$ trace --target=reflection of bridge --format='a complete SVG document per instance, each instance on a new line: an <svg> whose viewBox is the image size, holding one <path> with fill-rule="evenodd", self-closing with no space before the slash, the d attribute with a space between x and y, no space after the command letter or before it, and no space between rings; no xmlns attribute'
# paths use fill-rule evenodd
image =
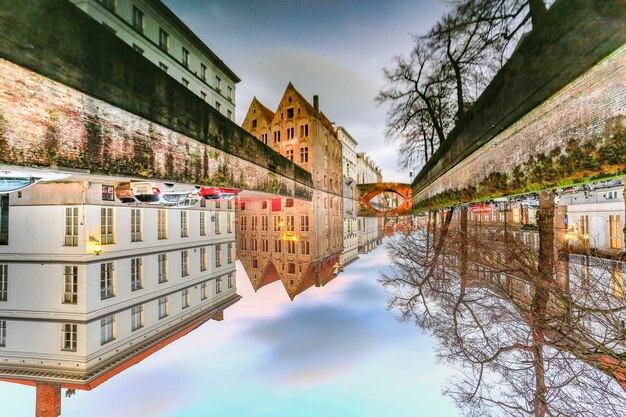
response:
<svg viewBox="0 0 626 417"><path fill-rule="evenodd" d="M394 183L371 183L369 184L357 184L358 205L357 212L357 216L370 217L397 216L409 213L411 209L412 193L410 184ZM397 195L401 200L398 205L389 207L385 205L381 207L377 204L373 204L372 200L378 196L382 195L385 193L392 193Z"/></svg>
<svg viewBox="0 0 626 417"><path fill-rule="evenodd" d="M548 11L545 21L525 36L509 60L417 176L413 184L413 204L416 209L434 208L506 195L517 194L626 174L626 119L623 111L626 94L626 3L622 0L600 1L578 0L565 1L557 0Z"/></svg>

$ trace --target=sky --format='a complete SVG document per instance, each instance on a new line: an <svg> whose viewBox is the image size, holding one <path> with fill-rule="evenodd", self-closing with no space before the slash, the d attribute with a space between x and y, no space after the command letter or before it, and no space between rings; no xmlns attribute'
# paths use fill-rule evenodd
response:
<svg viewBox="0 0 626 417"><path fill-rule="evenodd" d="M411 323L399 323L395 313L386 309L387 295L377 280L380 272L390 272L385 247L381 246L346 268L344 272L324 287L311 287L291 302L280 280L254 292L240 262L237 262L237 291L244 298L225 311L224 322L211 321L89 392L79 391L70 398L62 397L62 417L195 417L199 416L224 417L381 417L459 417L451 399L441 396L442 383L453 376L453 371L436 362L434 341ZM28 417L34 416L35 388L0 382L0 401L3 405L3 416Z"/></svg>
<svg viewBox="0 0 626 417"><path fill-rule="evenodd" d="M359 143L359 151L366 151L382 169L384 181L409 182L409 174L397 167L396 146L385 141L386 105L377 105L374 100L384 83L382 69L391 65L394 56L408 53L412 45L412 34L421 34L427 31L445 11L445 2L435 0L304 0L298 1L274 0L270 1L250 0L163 0L242 80L236 87L236 123L241 124L254 96L272 110L276 109L287 85L291 81L299 92L312 103L312 95L319 95L321 109L331 121L346 128Z"/></svg>

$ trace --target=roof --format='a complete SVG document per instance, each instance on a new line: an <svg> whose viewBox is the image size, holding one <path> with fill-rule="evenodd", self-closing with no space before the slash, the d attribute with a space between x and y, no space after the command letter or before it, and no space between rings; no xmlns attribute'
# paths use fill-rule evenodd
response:
<svg viewBox="0 0 626 417"><path fill-rule="evenodd" d="M267 107L260 102L255 95L252 102L251 107L256 103L259 107L261 111L262 116L266 119L266 121L271 123L272 119L275 117L275 113L272 111Z"/></svg>
<svg viewBox="0 0 626 417"><path fill-rule="evenodd" d="M300 101L302 102L306 110L311 114L315 114L315 109L293 85L290 81L283 95L283 98L287 91L292 90ZM318 116L321 122L333 135L337 136L337 130L330 121L324 114L323 112L319 112Z"/></svg>

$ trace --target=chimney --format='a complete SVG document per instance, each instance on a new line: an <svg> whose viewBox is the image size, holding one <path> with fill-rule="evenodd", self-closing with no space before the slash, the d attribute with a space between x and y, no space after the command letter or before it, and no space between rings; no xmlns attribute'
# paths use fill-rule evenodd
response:
<svg viewBox="0 0 626 417"><path fill-rule="evenodd" d="M319 112L319 97L318 95L314 95L313 98L313 105L316 112Z"/></svg>

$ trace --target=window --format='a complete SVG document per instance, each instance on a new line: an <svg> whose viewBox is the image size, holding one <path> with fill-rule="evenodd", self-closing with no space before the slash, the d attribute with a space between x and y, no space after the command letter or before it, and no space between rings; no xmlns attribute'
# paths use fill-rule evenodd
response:
<svg viewBox="0 0 626 417"><path fill-rule="evenodd" d="M167 239L167 214L166 210L162 209L158 209L158 240Z"/></svg>
<svg viewBox="0 0 626 417"><path fill-rule="evenodd" d="M294 160L294 153L293 149L287 149L286 153L286 157L292 161Z"/></svg>
<svg viewBox="0 0 626 417"><path fill-rule="evenodd" d="M182 79L182 83L185 87L189 88L189 81L183 77Z"/></svg>
<svg viewBox="0 0 626 417"><path fill-rule="evenodd" d="M170 51L169 50L169 39L170 41L169 33L164 30L164 29L160 28L159 31L159 45L160 49L166 52Z"/></svg>
<svg viewBox="0 0 626 417"><path fill-rule="evenodd" d="M221 80L219 76L216 76L215 79L215 89L219 92L221 93L222 85L222 84Z"/></svg>
<svg viewBox="0 0 626 417"><path fill-rule="evenodd" d="M611 190L613 191L608 191L606 195L606 199L617 199L618 197L618 191L616 190Z"/></svg>
<svg viewBox="0 0 626 417"><path fill-rule="evenodd" d="M267 231L268 229L268 216L265 216L265 215L261 217L262 223L261 230L263 231Z"/></svg>
<svg viewBox="0 0 626 417"><path fill-rule="evenodd" d="M115 243L114 228L114 213L113 208L107 207L101 207L101 237L100 241L102 245Z"/></svg>
<svg viewBox="0 0 626 417"><path fill-rule="evenodd" d="M287 224L286 231L289 232L293 232L295 228L295 224L294 216L292 215L288 215L286 216Z"/></svg>
<svg viewBox="0 0 626 417"><path fill-rule="evenodd" d="M167 65L166 65L161 62L159 62L159 68L165 72L166 73L168 73L169 69Z"/></svg>
<svg viewBox="0 0 626 417"><path fill-rule="evenodd" d="M251 219L251 230L253 231L257 231L258 219L258 217L256 216L252 216Z"/></svg>
<svg viewBox="0 0 626 417"><path fill-rule="evenodd" d="M182 65L187 68L189 67L190 63L190 54L188 50L184 47L182 47Z"/></svg>
<svg viewBox="0 0 626 417"><path fill-rule="evenodd" d="M228 86L227 89L227 98L232 101L233 97L233 90L231 86Z"/></svg>
<svg viewBox="0 0 626 417"><path fill-rule="evenodd" d="M203 101L207 101L207 94L205 92L201 91L201 97Z"/></svg>
<svg viewBox="0 0 626 417"><path fill-rule="evenodd" d="M138 53L142 55L144 54L144 50L138 45L134 43L132 44L133 50L134 48Z"/></svg>
<svg viewBox="0 0 626 417"><path fill-rule="evenodd" d="M245 231L247 226L247 217L243 216L240 219L240 230Z"/></svg>
<svg viewBox="0 0 626 417"><path fill-rule="evenodd" d="M304 255L309 255L310 253L310 245L309 241L302 241L301 244L301 253Z"/></svg>
<svg viewBox="0 0 626 417"><path fill-rule="evenodd" d="M144 34L144 26L145 22L144 13L139 9L135 6L133 6L133 28L139 32Z"/></svg>
<svg viewBox="0 0 626 417"><path fill-rule="evenodd" d="M131 258L131 291L135 291L139 290L143 288L143 263L142 258Z"/></svg>
<svg viewBox="0 0 626 417"><path fill-rule="evenodd" d="M134 331L142 327L143 327L144 322L143 311L143 305L138 306L134 307L131 310L131 331Z"/></svg>
<svg viewBox="0 0 626 417"><path fill-rule="evenodd" d="M115 201L114 188L114 186L110 185L104 185L103 183L102 188L102 200L105 201Z"/></svg>
<svg viewBox="0 0 626 417"><path fill-rule="evenodd" d="M115 321L114 315L101 319L101 346L115 339L115 331L114 327Z"/></svg>
<svg viewBox="0 0 626 417"><path fill-rule="evenodd" d="M168 281L168 261L167 254L159 254L158 257L158 283L164 283Z"/></svg>
<svg viewBox="0 0 626 417"><path fill-rule="evenodd" d="M287 117L288 119L292 119L294 116L294 108L292 107L293 108L288 108L287 111Z"/></svg>
<svg viewBox="0 0 626 417"><path fill-rule="evenodd" d="M278 130L273 132L274 134L274 143L279 143L280 141L280 130L279 132Z"/></svg>
<svg viewBox="0 0 626 417"><path fill-rule="evenodd" d="M253 129L257 127L257 119L253 119L251 123L252 125L252 127Z"/></svg>
<svg viewBox="0 0 626 417"><path fill-rule="evenodd" d="M304 145L300 147L300 163L308 163L308 146L306 145Z"/></svg>
<svg viewBox="0 0 626 417"><path fill-rule="evenodd" d="M268 144L268 135L267 133L263 133L262 135L261 133L261 138L262 142L266 145Z"/></svg>
<svg viewBox="0 0 626 417"><path fill-rule="evenodd" d="M616 297L620 298L624 298L625 293L624 288L623 272L623 268L621 262L615 262L613 266L612 277L612 294Z"/></svg>
<svg viewBox="0 0 626 417"><path fill-rule="evenodd" d="M291 128L287 128L287 140L294 139L295 135L294 130L295 128L293 127L289 127Z"/></svg>
<svg viewBox="0 0 626 417"><path fill-rule="evenodd" d="M218 100L217 102L216 100L215 105L216 110L221 111L221 104Z"/></svg>
<svg viewBox="0 0 626 417"><path fill-rule="evenodd" d="M257 251L257 239L251 239L251 250L253 251Z"/></svg>
<svg viewBox="0 0 626 417"><path fill-rule="evenodd" d="M205 66L202 62L200 66L200 77L202 81L206 81L207 69L206 64Z"/></svg>
<svg viewBox="0 0 626 417"><path fill-rule="evenodd" d="M245 238L241 238L240 243L240 250L244 251L247 250L247 240Z"/></svg>
<svg viewBox="0 0 626 417"><path fill-rule="evenodd" d="M158 299L158 319L162 319L168 316L169 314L169 306L168 297L166 296Z"/></svg>
<svg viewBox="0 0 626 417"><path fill-rule="evenodd" d="M64 271L64 288L63 303L68 304L77 304L78 282L78 266L65 266Z"/></svg>
<svg viewBox="0 0 626 417"><path fill-rule="evenodd" d="M278 215L274 216L273 217L273 231L276 232L280 232L281 223L281 219L280 216L276 216Z"/></svg>
<svg viewBox="0 0 626 417"><path fill-rule="evenodd" d="M267 239L263 239L265 240L262 240L262 251L264 252L268 252L269 250L269 241Z"/></svg>
<svg viewBox="0 0 626 417"><path fill-rule="evenodd" d="M217 277L215 281L215 289L216 294L218 294L222 292L222 279L221 277Z"/></svg>
<svg viewBox="0 0 626 417"><path fill-rule="evenodd" d="M77 324L62 324L62 350L67 351L77 351Z"/></svg>
<svg viewBox="0 0 626 417"><path fill-rule="evenodd" d="M301 138L308 137L309 133L308 124L304 124L300 126L300 136Z"/></svg>
<svg viewBox="0 0 626 417"><path fill-rule="evenodd" d="M205 272L208 268L208 252L207 247L201 247L200 250L200 270Z"/></svg>
<svg viewBox="0 0 626 417"><path fill-rule="evenodd" d="M621 226L621 215L609 215L609 230L610 244L610 248L615 249L621 249L622 245Z"/></svg>
<svg viewBox="0 0 626 417"><path fill-rule="evenodd" d="M104 6L104 7L113 12L115 12L115 0L98 0L98 2Z"/></svg>
<svg viewBox="0 0 626 417"><path fill-rule="evenodd" d="M181 252L181 277L185 277L189 275L189 254L188 250L184 250L182 251Z"/></svg>
<svg viewBox="0 0 626 417"><path fill-rule="evenodd" d="M219 212L216 212L214 216L215 218L215 234L217 235L221 234L220 225L221 216Z"/></svg>
<svg viewBox="0 0 626 417"><path fill-rule="evenodd" d="M181 236L182 238L187 237L189 236L188 231L188 215L187 211L181 211L180 214L180 220Z"/></svg>
<svg viewBox="0 0 626 417"><path fill-rule="evenodd" d="M295 242L293 241L287 241L287 253L292 254L296 253L295 252Z"/></svg>
<svg viewBox="0 0 626 417"><path fill-rule="evenodd" d="M294 205L294 200L291 198L287 198L285 202L285 206L288 207L293 207Z"/></svg>
<svg viewBox="0 0 626 417"><path fill-rule="evenodd" d="M232 243L228 243L227 246L227 263L229 264L233 263L233 258ZM256 244L255 245L254 251L255 249L256 251ZM256 243L256 241L256 240L253 241Z"/></svg>
<svg viewBox="0 0 626 417"><path fill-rule="evenodd" d="M101 293L101 299L103 300L114 296L114 262L108 262L100 264L101 274L101 287L100 285Z"/></svg>
<svg viewBox="0 0 626 417"><path fill-rule="evenodd" d="M295 274L295 263L288 263L288 273L291 274Z"/></svg>
<svg viewBox="0 0 626 417"><path fill-rule="evenodd" d="M8 293L8 265L0 265L0 301L7 301Z"/></svg>
<svg viewBox="0 0 626 417"><path fill-rule="evenodd" d="M201 300L204 300L208 298L208 287L207 282L203 282L201 285L200 291L201 293Z"/></svg>
<svg viewBox="0 0 626 417"><path fill-rule="evenodd" d="M65 246L78 246L78 207L67 207L65 215Z"/></svg>
<svg viewBox="0 0 626 417"><path fill-rule="evenodd" d="M220 267L221 265L221 245L219 244L215 246L215 263L216 267Z"/></svg>
<svg viewBox="0 0 626 417"><path fill-rule="evenodd" d="M131 209L131 242L138 242L142 241L142 209Z"/></svg>
<svg viewBox="0 0 626 417"><path fill-rule="evenodd" d="M0 195L0 245L8 245L9 235L9 199L8 195ZM77 229L76 232L77 235Z"/></svg>
<svg viewBox="0 0 626 417"><path fill-rule="evenodd" d="M233 120L233 114L232 110L228 109L227 111L227 115L228 119Z"/></svg>
<svg viewBox="0 0 626 417"><path fill-rule="evenodd" d="M200 228L200 234L201 236L205 236L207 235L206 220L206 212L199 212Z"/></svg>
<svg viewBox="0 0 626 417"><path fill-rule="evenodd" d="M190 303L190 296L189 289L185 289L181 291L181 297L182 309L189 307Z"/></svg>
<svg viewBox="0 0 626 417"><path fill-rule="evenodd" d="M282 252L282 247L281 240L274 240L274 251L278 253Z"/></svg>
<svg viewBox="0 0 626 417"><path fill-rule="evenodd" d="M232 233L232 226L233 224L232 213L227 213L227 233ZM228 201L229 206L231 202L232 201Z"/></svg>
<svg viewBox="0 0 626 417"><path fill-rule="evenodd" d="M231 272L231 274L228 274L228 288L233 288L234 284L234 276Z"/></svg>

